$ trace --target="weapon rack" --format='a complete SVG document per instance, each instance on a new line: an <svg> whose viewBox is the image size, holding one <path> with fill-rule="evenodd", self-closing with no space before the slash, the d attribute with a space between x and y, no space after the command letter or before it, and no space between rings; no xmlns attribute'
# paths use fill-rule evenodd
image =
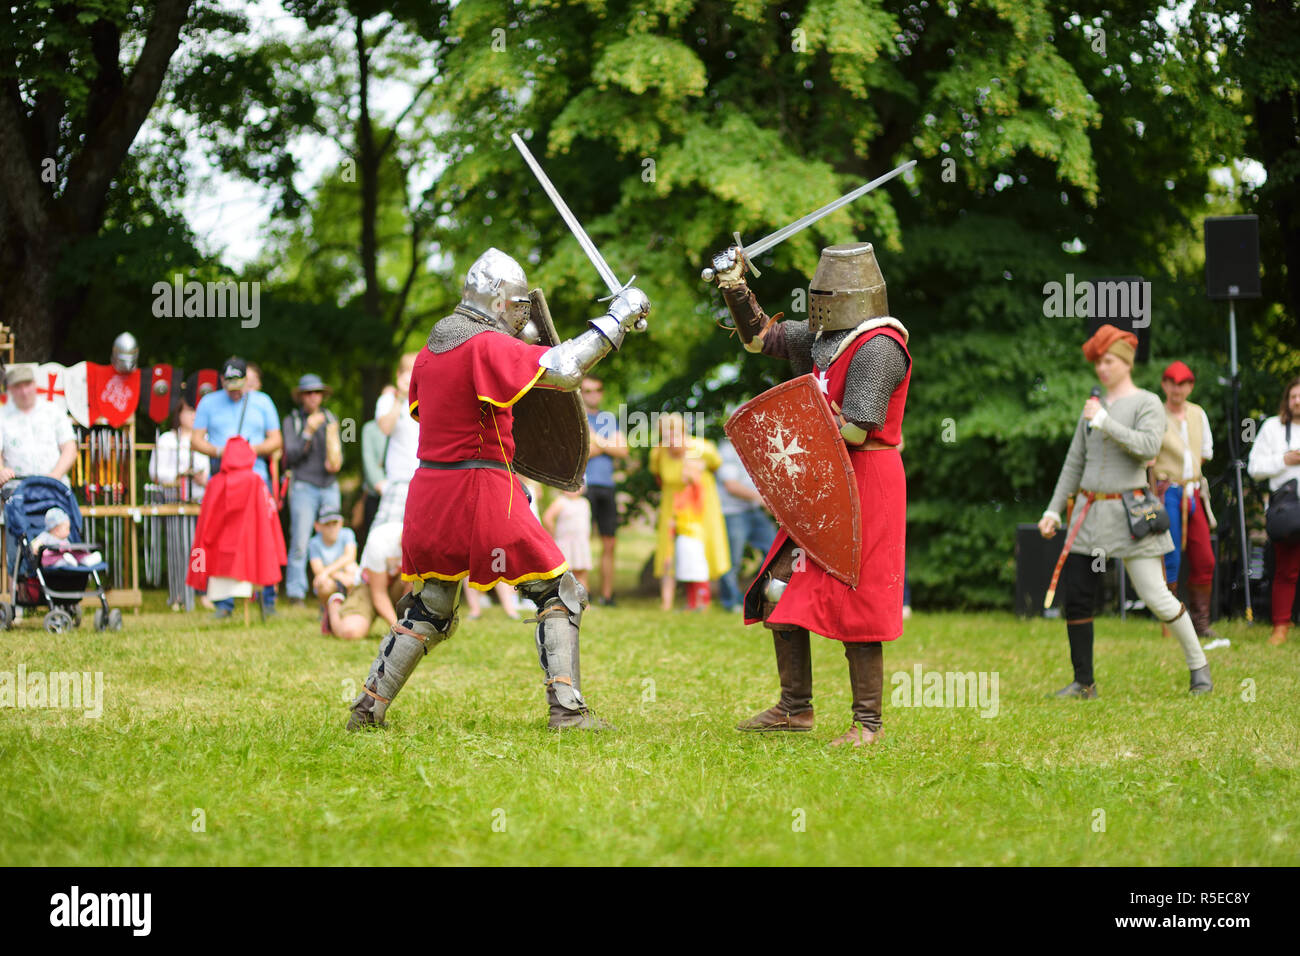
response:
<svg viewBox="0 0 1300 956"><path fill-rule="evenodd" d="M140 553L139 526L145 517L195 516L200 512L198 503L143 503L139 502L137 455L153 453L154 442L137 442L134 415L123 427L115 429L100 424L88 429L78 428L78 456L72 472L73 489L78 494L83 520L97 522L114 521L112 548L124 540L126 544L126 560L120 571L115 573L114 587L105 594L110 606L134 608L137 614L142 604L139 570ZM95 449L98 434L112 432L119 451L112 452L109 476L104 475L105 462ZM96 498L112 498L112 503L99 503ZM126 474L113 472L117 467Z"/></svg>

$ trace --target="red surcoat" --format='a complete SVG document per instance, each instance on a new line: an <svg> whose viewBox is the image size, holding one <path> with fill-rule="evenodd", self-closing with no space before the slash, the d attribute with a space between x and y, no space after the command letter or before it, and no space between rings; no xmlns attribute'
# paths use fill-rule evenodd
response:
<svg viewBox="0 0 1300 956"><path fill-rule="evenodd" d="M408 491L402 539L402 577L407 580L464 580L478 591L488 591L501 580L510 585L557 577L569 568L560 551L531 510L520 478L511 472L493 469L440 470L418 467ZM422 348L414 364L409 392L412 416L419 422L418 456L422 461L453 462L478 459L510 463L514 458L513 405L535 386L543 371L538 362L547 347L530 345L497 331L486 331L441 355Z"/></svg>
<svg viewBox="0 0 1300 956"><path fill-rule="evenodd" d="M792 574L791 581L769 617L770 623L796 625L823 636L846 642L879 642L896 640L902 633L903 586L905 565L906 481L898 447L902 437L902 424L911 369L910 353L907 372L892 394L883 427L869 433L868 438L894 446L886 449L860 450L848 449L860 500L862 540L861 557L857 586L851 588L809 560ZM903 335L891 327L882 327L859 336L827 369L813 368L828 400L842 407L849 368L856 351L874 335L887 335L907 351ZM764 572L790 536L782 527L764 562ZM757 607L756 594L751 593L745 607ZM759 623L759 618L746 616L746 624ZM762 587L761 572L753 587Z"/></svg>

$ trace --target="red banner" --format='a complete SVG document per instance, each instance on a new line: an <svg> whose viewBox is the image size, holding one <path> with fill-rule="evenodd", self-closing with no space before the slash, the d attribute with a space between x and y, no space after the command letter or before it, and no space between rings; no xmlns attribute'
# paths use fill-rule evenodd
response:
<svg viewBox="0 0 1300 956"><path fill-rule="evenodd" d="M116 373L112 366L86 362L88 415L92 424L105 424L118 428L131 418L139 404L141 375L139 368L127 374Z"/></svg>

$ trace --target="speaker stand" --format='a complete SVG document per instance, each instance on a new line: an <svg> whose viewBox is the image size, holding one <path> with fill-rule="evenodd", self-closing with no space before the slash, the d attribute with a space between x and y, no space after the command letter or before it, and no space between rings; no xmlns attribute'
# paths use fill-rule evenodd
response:
<svg viewBox="0 0 1300 956"><path fill-rule="evenodd" d="M1246 529L1243 474L1246 469L1246 462L1242 459L1238 428L1241 421L1239 400L1240 384L1237 349L1237 333L1235 317L1235 300L1229 298L1229 343L1230 377L1226 382L1220 378L1221 384L1229 384L1229 426L1227 430L1231 476L1229 491L1233 498L1232 502L1235 520L1232 535L1226 535L1221 543L1223 551L1228 551L1230 547L1227 543L1230 537L1236 537L1241 570L1245 618L1248 623L1253 623L1253 612L1250 588L1250 549Z"/></svg>

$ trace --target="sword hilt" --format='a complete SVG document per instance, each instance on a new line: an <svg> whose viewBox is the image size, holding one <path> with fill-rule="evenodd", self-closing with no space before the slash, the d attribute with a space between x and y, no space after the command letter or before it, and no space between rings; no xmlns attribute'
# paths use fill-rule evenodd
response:
<svg viewBox="0 0 1300 956"><path fill-rule="evenodd" d="M748 256L745 249L744 244L739 232L732 232L736 244L731 248L735 248L737 261L742 267L742 272L747 271L752 272L756 277L762 275ZM713 282L719 271L709 265L701 273L701 279L706 282Z"/></svg>

